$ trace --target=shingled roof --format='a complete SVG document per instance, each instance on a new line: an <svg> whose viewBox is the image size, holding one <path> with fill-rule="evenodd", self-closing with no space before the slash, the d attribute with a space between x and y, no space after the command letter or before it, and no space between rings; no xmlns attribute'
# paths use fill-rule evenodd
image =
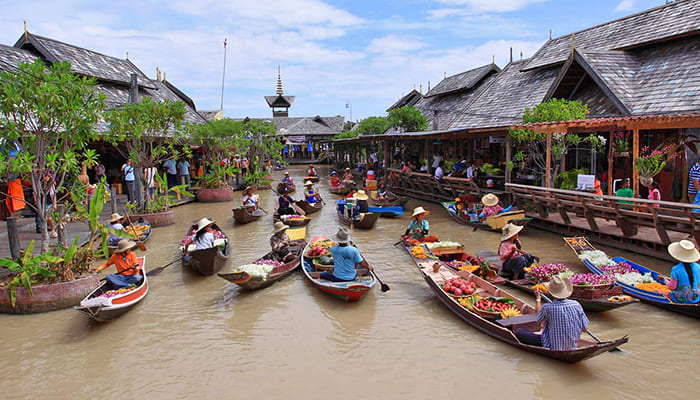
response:
<svg viewBox="0 0 700 400"><path fill-rule="evenodd" d="M327 117L316 116L314 117L282 117L260 118L258 120L268 121L274 123L277 129L277 134L287 136L299 135L316 136L332 136L342 132L345 121L343 116ZM243 118L236 118L233 120L243 120Z"/></svg>
<svg viewBox="0 0 700 400"><path fill-rule="evenodd" d="M605 23L573 33L575 49L582 50L614 50L627 49L643 45L687 35L700 33L700 2L696 0L677 0L677 1L619 19ZM520 67L524 70L528 70L565 62L571 56L572 40L572 33L548 41L530 58L528 63Z"/></svg>
<svg viewBox="0 0 700 400"><path fill-rule="evenodd" d="M424 96L426 98L454 93L464 91L471 89L476 85L480 83L482 79L491 73L500 71L499 67L492 63L467 71L447 77L440 82Z"/></svg>
<svg viewBox="0 0 700 400"><path fill-rule="evenodd" d="M400 108L406 106L412 106L416 104L423 97L421 93L419 93L415 88L408 93L400 98L386 110L387 112L393 109Z"/></svg>
<svg viewBox="0 0 700 400"><path fill-rule="evenodd" d="M0 71L8 71L17 70L20 62L28 63L32 63L38 58L30 52L20 49L0 44Z"/></svg>

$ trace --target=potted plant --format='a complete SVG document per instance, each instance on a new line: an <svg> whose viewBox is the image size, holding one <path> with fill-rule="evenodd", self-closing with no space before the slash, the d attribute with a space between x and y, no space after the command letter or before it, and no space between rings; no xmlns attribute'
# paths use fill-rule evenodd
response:
<svg viewBox="0 0 700 400"><path fill-rule="evenodd" d="M629 156L629 144L630 132L619 131L613 133L613 147L614 155L621 157L625 157Z"/></svg>
<svg viewBox="0 0 700 400"><path fill-rule="evenodd" d="M666 146L652 150L648 146L644 146L641 151L639 157L635 159L635 165L640 177L640 183L646 186L650 185L653 180L653 177L659 173L663 169L666 164L666 158L670 147Z"/></svg>
<svg viewBox="0 0 700 400"><path fill-rule="evenodd" d="M483 174L487 176L495 176L502 172L502 169L496 167L489 163L484 163L479 169L479 171Z"/></svg>
<svg viewBox="0 0 700 400"><path fill-rule="evenodd" d="M195 197L192 193L187 190L187 185L183 184L172 187L168 187L167 176L164 172L162 175L155 174L155 178L157 183L156 194L153 201L146 200L140 204L135 202L131 203L127 203L126 207L129 212L135 219L142 218L148 221L152 227L157 227L171 225L175 223L175 219L174 212L169 208L176 203L173 199L173 195L179 200L182 196L187 197Z"/></svg>

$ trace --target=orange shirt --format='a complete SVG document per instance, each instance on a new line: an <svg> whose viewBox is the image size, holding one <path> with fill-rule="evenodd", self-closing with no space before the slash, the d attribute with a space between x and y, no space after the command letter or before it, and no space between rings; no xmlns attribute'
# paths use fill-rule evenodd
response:
<svg viewBox="0 0 700 400"><path fill-rule="evenodd" d="M139 273L140 273L140 264L134 269L128 269L138 263L137 258L135 253L130 252L126 254L124 253L116 253L112 255L108 261L104 265L105 268L111 265L115 265L118 273L125 276L133 275Z"/></svg>

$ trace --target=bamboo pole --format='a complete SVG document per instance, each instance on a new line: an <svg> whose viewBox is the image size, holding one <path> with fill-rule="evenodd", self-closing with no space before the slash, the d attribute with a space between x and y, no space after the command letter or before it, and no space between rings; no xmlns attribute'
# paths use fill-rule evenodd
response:
<svg viewBox="0 0 700 400"><path fill-rule="evenodd" d="M639 129L633 129L632 142L633 140L632 147L633 152L632 157L633 183L633 191L637 196L639 193L639 175L636 167L637 159L639 156Z"/></svg>
<svg viewBox="0 0 700 400"><path fill-rule="evenodd" d="M551 132L548 132L547 134L546 161L546 179L545 184L547 188L551 188L551 144L552 136Z"/></svg>
<svg viewBox="0 0 700 400"><path fill-rule="evenodd" d="M613 161L614 163L613 154L613 136L614 132L611 130L609 133L609 141L608 164L608 187L607 194L612 196L613 184Z"/></svg>

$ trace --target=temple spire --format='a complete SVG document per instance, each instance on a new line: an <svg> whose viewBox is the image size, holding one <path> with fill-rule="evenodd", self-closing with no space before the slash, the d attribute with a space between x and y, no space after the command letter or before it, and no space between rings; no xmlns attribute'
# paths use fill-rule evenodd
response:
<svg viewBox="0 0 700 400"><path fill-rule="evenodd" d="M280 65L278 63L278 71L277 90L277 95L279 96L283 96L282 82L281 79Z"/></svg>

